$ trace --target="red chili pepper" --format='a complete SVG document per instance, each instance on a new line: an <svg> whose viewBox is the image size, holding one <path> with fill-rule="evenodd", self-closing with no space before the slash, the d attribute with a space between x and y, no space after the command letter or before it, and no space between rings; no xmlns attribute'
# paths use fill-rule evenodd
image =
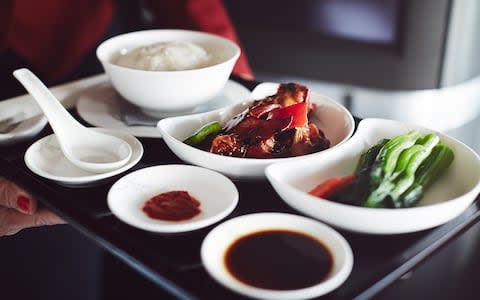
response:
<svg viewBox="0 0 480 300"><path fill-rule="evenodd" d="M355 175L348 175L350 176L341 177L339 176L328 179L318 185L309 192L309 194L322 198L327 199L332 195L342 189L350 183L355 179Z"/></svg>
<svg viewBox="0 0 480 300"><path fill-rule="evenodd" d="M292 105L280 108L275 109L269 112L268 119L282 119L292 117L292 121L289 126L289 128L298 127L302 127L307 126L308 122L308 116L307 118L308 110L308 102L301 102Z"/></svg>

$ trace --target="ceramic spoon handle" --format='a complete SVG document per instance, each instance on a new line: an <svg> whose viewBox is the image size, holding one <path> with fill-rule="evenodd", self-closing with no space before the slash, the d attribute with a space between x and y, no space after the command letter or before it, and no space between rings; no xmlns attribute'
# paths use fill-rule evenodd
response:
<svg viewBox="0 0 480 300"><path fill-rule="evenodd" d="M38 77L29 70L25 68L14 70L13 74L23 85L26 89L33 97L39 105L43 111L56 134L63 135L63 132L74 132L71 130L78 130L83 126L75 120Z"/></svg>

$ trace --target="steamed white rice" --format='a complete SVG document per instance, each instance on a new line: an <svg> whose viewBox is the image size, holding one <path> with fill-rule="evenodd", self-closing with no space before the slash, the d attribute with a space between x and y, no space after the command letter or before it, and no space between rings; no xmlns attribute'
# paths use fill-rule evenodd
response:
<svg viewBox="0 0 480 300"><path fill-rule="evenodd" d="M196 69L206 67L213 64L213 58L205 49L198 45L191 42L181 41L169 41L167 42L161 42L151 45L137 48L119 56L114 62L115 64L126 67L136 69L154 71L175 71Z"/></svg>

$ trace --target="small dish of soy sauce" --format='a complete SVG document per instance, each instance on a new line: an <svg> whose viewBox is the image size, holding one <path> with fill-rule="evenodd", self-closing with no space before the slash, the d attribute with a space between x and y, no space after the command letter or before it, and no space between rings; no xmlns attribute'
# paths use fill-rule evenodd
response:
<svg viewBox="0 0 480 300"><path fill-rule="evenodd" d="M251 297L262 299L306 299L320 296L332 291L338 287L349 277L353 264L353 256L351 248L345 239L335 230L324 224L309 218L293 214L279 213L256 213L233 218L219 225L210 232L204 240L201 249L202 261L208 273L217 281L235 292Z"/></svg>

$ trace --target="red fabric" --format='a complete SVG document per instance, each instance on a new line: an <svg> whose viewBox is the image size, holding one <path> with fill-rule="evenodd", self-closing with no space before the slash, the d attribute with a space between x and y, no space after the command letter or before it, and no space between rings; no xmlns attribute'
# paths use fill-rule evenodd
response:
<svg viewBox="0 0 480 300"><path fill-rule="evenodd" d="M48 79L54 79L64 75L78 64L84 55L94 47L105 33L113 14L113 5L111 1L86 0L78 1L54 0L31 1L27 0L15 0L14 4L13 17L7 42L10 48L29 62Z"/></svg>
<svg viewBox="0 0 480 300"><path fill-rule="evenodd" d="M104 35L112 18L114 11L114 4L112 0L43 0L39 1L23 0L0 0L2 12L0 16L6 25L1 27L9 29L3 48L8 47L27 61L48 81L57 79L66 74L74 68L88 52L95 48ZM234 41L240 45L239 40L225 8L220 0L152 0L146 3L151 6L152 12L158 24L165 28L185 28L213 33L221 35ZM234 69L234 73L248 79L253 79L253 75L245 55L242 50L242 54ZM2 49L2 32L0 32L0 50ZM8 13L14 14L8 24Z"/></svg>

